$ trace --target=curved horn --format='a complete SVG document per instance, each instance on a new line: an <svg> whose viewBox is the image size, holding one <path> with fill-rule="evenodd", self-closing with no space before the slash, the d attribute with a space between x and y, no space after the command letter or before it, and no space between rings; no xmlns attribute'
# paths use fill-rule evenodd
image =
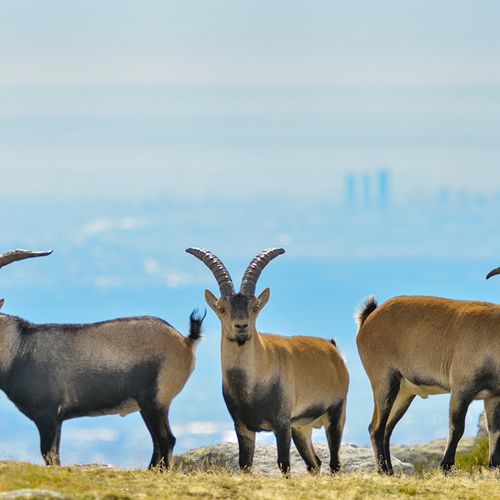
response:
<svg viewBox="0 0 500 500"><path fill-rule="evenodd" d="M240 290L241 295L254 296L257 282L261 273L264 268L271 260L285 252L284 248L271 248L262 251L251 261L246 270L242 279Z"/></svg>
<svg viewBox="0 0 500 500"><path fill-rule="evenodd" d="M46 256L51 254L54 250L44 251L35 251L18 249L16 250L10 251L0 255L0 268L9 264L16 261L25 259L29 258Z"/></svg>
<svg viewBox="0 0 500 500"><path fill-rule="evenodd" d="M206 264L208 268L212 271L218 283L221 295L231 295L235 293L233 282L229 273L220 259L209 250L201 248L188 248L185 252L192 254Z"/></svg>
<svg viewBox="0 0 500 500"><path fill-rule="evenodd" d="M496 275L500 274L500 267L494 269L487 274L486 279L488 279Z"/></svg>

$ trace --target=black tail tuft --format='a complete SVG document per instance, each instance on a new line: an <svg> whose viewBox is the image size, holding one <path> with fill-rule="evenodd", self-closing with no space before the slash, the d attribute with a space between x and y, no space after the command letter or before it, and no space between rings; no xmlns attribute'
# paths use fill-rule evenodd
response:
<svg viewBox="0 0 500 500"><path fill-rule="evenodd" d="M205 318L207 313L206 308L203 317L196 308L190 315L190 330L188 338L194 341L196 341L200 339L202 332L202 323Z"/></svg>
<svg viewBox="0 0 500 500"><path fill-rule="evenodd" d="M355 320L359 328L363 325L369 316L378 306L376 298L372 295L365 299L358 309L355 314Z"/></svg>

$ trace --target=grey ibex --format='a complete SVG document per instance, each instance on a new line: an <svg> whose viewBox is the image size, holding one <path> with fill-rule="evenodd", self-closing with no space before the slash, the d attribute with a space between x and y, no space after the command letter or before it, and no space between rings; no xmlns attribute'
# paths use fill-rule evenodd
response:
<svg viewBox="0 0 500 500"><path fill-rule="evenodd" d="M369 430L379 472L393 473L390 452L390 438L395 426L404 415L416 395L426 398L430 395L450 393L450 426L448 443L440 467L446 471L453 467L458 443L463 435L467 410L471 402L478 399L484 400L489 435L490 457L489 462L492 467L500 467L500 305L482 302L452 300L432 297L412 297L404 296L391 299L378 308L375 298L371 297L362 305L357 315L359 329L356 340L361 359L371 383L374 396L374 411ZM499 268L488 274L488 278L500 273Z"/></svg>
<svg viewBox="0 0 500 500"><path fill-rule="evenodd" d="M309 471L318 472L322 464L312 445L311 434L314 427L325 427L331 456L330 468L333 473L339 470L339 450L345 419L346 400L349 378L345 363L334 342L314 337L288 337L258 333L256 329L256 318L271 297L269 288L265 289L259 296L255 297L256 283L263 269L273 258L285 252L281 249L265 249L251 261L243 277L239 294L235 291L231 277L221 260L208 250L190 247L187 251L202 260L213 273L219 285L221 297L217 299L210 291L205 290L205 299L221 321L222 327L222 357L223 395L228 409L233 419L239 445L239 465L244 471L252 467L255 445L255 433L261 431L273 431L276 437L278 453L278 465L283 473L288 473L290 465L290 447L292 438Z"/></svg>
<svg viewBox="0 0 500 500"><path fill-rule="evenodd" d="M124 318L92 324L32 324L18 317L0 314L0 387L19 410L35 423L39 431L41 452L46 464L60 464L59 447L62 421L76 417L115 414L125 415L139 410L153 440L154 452L149 467L166 467L170 465L175 439L168 422L168 413L171 402L184 386L193 370L195 362L194 349L199 338L203 319L193 311L190 318L190 334L186 338L163 320L151 317ZM51 253L17 250L0 255L0 267L22 259L47 255Z"/></svg>

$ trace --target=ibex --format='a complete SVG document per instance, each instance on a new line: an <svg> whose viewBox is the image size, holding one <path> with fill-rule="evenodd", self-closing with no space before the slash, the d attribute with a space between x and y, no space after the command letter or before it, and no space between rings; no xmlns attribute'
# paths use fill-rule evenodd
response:
<svg viewBox="0 0 500 500"><path fill-rule="evenodd" d="M203 261L213 273L219 286L221 296L218 300L210 291L205 290L205 299L221 321L222 329L221 353L223 384L223 397L233 421L239 445L239 467L245 471L252 467L255 445L255 433L261 431L273 431L277 440L278 466L285 475L290 469L290 447L292 438L310 473L319 471L321 462L314 449L311 438L313 427L325 427L331 456L330 468L333 473L339 470L339 449L345 420L346 400L349 378L345 363L334 342L312 337L288 337L258 333L256 329L256 318L271 297L269 288L265 289L259 296L255 297L256 283L264 267L274 258L284 253L283 249L266 249L252 260L244 274L239 293L235 292L231 276L219 258L208 250L195 248L185 250Z"/></svg>
<svg viewBox="0 0 500 500"><path fill-rule="evenodd" d="M59 447L62 421L76 417L116 414L123 416L139 410L152 438L154 451L149 467L165 468L170 466L175 439L168 422L168 413L171 402L183 388L194 368L195 362L194 349L200 337L203 318L192 312L190 319L190 334L186 338L163 320L152 317L123 318L91 324L33 324L17 317L0 314L0 387L19 410L36 424L40 435L40 449L46 464L60 465ZM22 259L47 255L51 253L17 250L0 255L0 267Z"/></svg>
<svg viewBox="0 0 500 500"><path fill-rule="evenodd" d="M482 302L453 300L430 297L410 297L404 296L391 299L378 308L375 298L371 297L362 305L357 314L359 329L356 340L361 360L370 380L374 396L374 411L369 430L379 472L393 473L390 452L390 438L395 426L404 415L416 395L426 398L430 395L450 393L450 426L448 443L440 466L446 472L454 466L457 446L464 432L466 414L471 401L480 399L484 400L489 435L490 467L500 467L500 305ZM487 278L500 273L499 268L488 274Z"/></svg>

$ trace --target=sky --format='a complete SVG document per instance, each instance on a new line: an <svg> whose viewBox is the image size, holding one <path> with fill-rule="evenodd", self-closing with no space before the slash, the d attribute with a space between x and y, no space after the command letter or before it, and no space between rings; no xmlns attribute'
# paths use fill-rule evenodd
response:
<svg viewBox="0 0 500 500"><path fill-rule="evenodd" d="M1 251L19 247L55 249L52 256L1 269L1 296L6 299L3 311L36 322L91 322L123 316L151 314L164 318L186 334L190 310L204 307L203 289L218 290L210 272L183 250L189 246L206 246L222 257L237 283L249 260L264 247L283 246L287 254L268 265L257 288L272 287L272 298L257 323L262 331L336 338L348 362L352 378L345 441L367 445L372 394L355 350L353 312L365 296L375 292L381 302L397 294L424 294L497 301L500 282L485 282L484 275L499 264L500 152L500 5L493 1L349 2L133 1L81 2L0 1L0 208L2 212ZM171 409L178 451L235 438L220 392L220 325L209 310L204 339L198 349L196 371ZM63 463L99 461L144 467L150 455L150 440L139 415L73 420L63 428ZM395 431L394 441L406 444L447 436L447 395L416 402ZM35 427L3 395L0 401L0 457L40 461ZM475 402L468 416L467 435L473 435L481 405Z"/></svg>

